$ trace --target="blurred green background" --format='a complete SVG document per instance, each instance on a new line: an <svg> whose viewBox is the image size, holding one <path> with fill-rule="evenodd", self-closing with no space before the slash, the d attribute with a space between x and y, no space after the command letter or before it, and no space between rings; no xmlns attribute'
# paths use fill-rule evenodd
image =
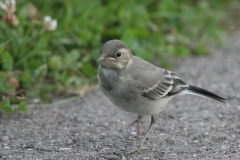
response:
<svg viewBox="0 0 240 160"><path fill-rule="evenodd" d="M237 28L235 16L238 11L239 0L180 0L132 0L126 1L104 0L48 0L44 1L34 0L16 0L16 11L14 14L20 22L14 26L10 21L6 21L6 12L2 9L0 9L0 44L0 110L10 113L12 112L10 105L15 103L19 104L18 111L26 112L26 103L50 102L50 95L68 92L81 94L88 84L96 79L98 63L96 61L100 54L100 50L103 43L108 40L115 39L123 40L129 47L135 55L141 57L147 61L154 62L158 65L166 68L170 68L169 57L172 59L180 57L186 57L192 55L209 55L208 44L221 45L223 36ZM54 19L56 19L58 24L55 30L48 30L44 24L44 16L50 16ZM7 2L2 0L2 4Z"/></svg>

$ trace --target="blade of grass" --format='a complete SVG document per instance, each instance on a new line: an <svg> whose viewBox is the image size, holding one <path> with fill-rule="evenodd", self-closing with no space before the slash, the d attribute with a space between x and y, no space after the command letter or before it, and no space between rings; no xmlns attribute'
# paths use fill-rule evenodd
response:
<svg viewBox="0 0 240 160"><path fill-rule="evenodd" d="M13 39L10 39L4 43L0 45L0 49L1 48L7 44L8 42L12 40Z"/></svg>

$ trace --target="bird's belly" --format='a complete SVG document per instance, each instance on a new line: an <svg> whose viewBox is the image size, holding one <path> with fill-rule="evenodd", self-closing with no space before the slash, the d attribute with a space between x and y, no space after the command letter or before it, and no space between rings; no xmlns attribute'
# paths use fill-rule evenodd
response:
<svg viewBox="0 0 240 160"><path fill-rule="evenodd" d="M111 102L119 108L127 112L135 113L139 115L151 115L156 114L163 110L166 106L168 102L172 99L172 97L159 99L157 100L153 100L143 97L137 96L131 99L130 96L127 93L126 96L129 96L128 98L120 98L116 95L110 93L106 93L107 97L109 98Z"/></svg>

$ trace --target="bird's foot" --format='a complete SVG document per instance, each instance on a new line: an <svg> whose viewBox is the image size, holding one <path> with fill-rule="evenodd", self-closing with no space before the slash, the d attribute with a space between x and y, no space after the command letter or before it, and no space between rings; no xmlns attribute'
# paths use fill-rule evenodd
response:
<svg viewBox="0 0 240 160"><path fill-rule="evenodd" d="M125 152L124 154L127 155L132 154L138 151L138 149L136 149L134 150Z"/></svg>
<svg viewBox="0 0 240 160"><path fill-rule="evenodd" d="M137 149L130 151L125 152L124 154L127 155L132 154L136 152L146 150L148 148L146 147L138 147Z"/></svg>

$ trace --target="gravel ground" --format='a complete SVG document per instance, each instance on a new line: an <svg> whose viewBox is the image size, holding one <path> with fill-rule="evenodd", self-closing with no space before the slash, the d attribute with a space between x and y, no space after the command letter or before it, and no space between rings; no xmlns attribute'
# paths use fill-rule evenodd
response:
<svg viewBox="0 0 240 160"><path fill-rule="evenodd" d="M136 126L127 127L129 124L135 120L137 116L120 110L109 101L100 90L94 90L82 98L67 103L54 105L51 107L41 107L29 108L27 114L16 113L7 118L5 114L0 120L0 159L98 159L240 159L240 105L240 53L240 41L233 40L227 46L211 55L206 57L190 57L180 61L180 65L172 71L179 75L186 82L205 88L218 94L228 99L230 105L226 105L215 101L190 95L174 98L169 104L165 110L159 114L159 121L153 128L151 133L145 144L147 150L129 155L123 155L124 152L135 148L139 143L145 133L150 121L150 117L145 117L141 126L141 135L138 136ZM185 72L187 69L192 69L188 72Z"/></svg>

